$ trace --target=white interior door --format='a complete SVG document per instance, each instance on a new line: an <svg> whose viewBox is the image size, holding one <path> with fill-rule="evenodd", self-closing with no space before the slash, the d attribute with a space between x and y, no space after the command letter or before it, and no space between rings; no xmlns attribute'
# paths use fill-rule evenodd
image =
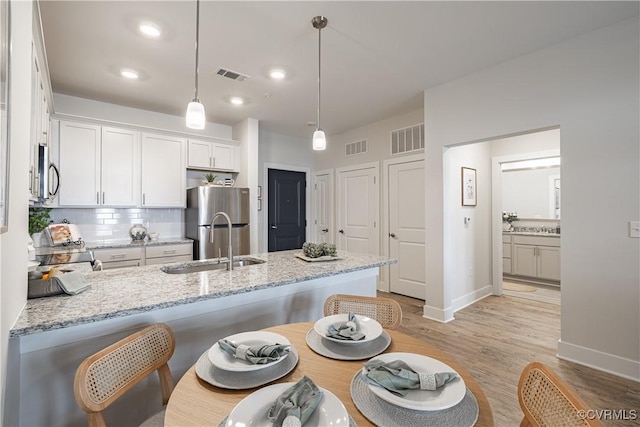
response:
<svg viewBox="0 0 640 427"><path fill-rule="evenodd" d="M379 254L378 216L379 212L379 194L377 182L378 178L378 168L377 164L359 169L339 170L338 197L338 240L337 245L339 249L354 252L374 254Z"/></svg>
<svg viewBox="0 0 640 427"><path fill-rule="evenodd" d="M389 230L389 256L398 260L397 264L390 265L390 291L396 293L424 300L426 295L425 284L425 200L424 177L424 160L390 165L388 170Z"/></svg>
<svg viewBox="0 0 640 427"><path fill-rule="evenodd" d="M334 213L333 198L333 171L318 171L314 176L314 182L313 186L314 196L314 219L313 230L314 242L319 243L333 243L335 231L333 225L334 220L333 217Z"/></svg>

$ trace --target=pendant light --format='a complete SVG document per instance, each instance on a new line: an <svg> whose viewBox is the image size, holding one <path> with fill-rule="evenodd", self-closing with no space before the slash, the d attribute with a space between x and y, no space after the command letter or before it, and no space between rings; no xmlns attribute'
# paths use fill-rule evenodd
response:
<svg viewBox="0 0 640 427"><path fill-rule="evenodd" d="M197 0L196 27L196 41L195 71L195 98L190 102L188 104L186 116L186 127L193 129L204 129L206 120L204 105L200 101L198 97L198 86L199 48L199 8L200 1Z"/></svg>
<svg viewBox="0 0 640 427"><path fill-rule="evenodd" d="M313 150L326 150L326 137L324 132L321 127L320 117L321 103L321 30L326 27L328 21L326 17L322 16L317 16L312 19L312 24L314 28L318 29L318 97L317 120L317 127L313 135Z"/></svg>

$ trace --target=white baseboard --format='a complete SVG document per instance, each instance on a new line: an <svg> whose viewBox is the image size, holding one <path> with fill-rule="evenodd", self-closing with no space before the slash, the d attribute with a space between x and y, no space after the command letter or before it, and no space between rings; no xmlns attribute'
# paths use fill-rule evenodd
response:
<svg viewBox="0 0 640 427"><path fill-rule="evenodd" d="M634 381L640 382L640 361L637 361L602 352L559 340L558 347L557 357L562 359L602 371Z"/></svg>
<svg viewBox="0 0 640 427"><path fill-rule="evenodd" d="M461 297L456 298L452 302L452 307L454 312L464 308L471 305L476 302L492 294L492 286L488 286L478 289Z"/></svg>
<svg viewBox="0 0 640 427"><path fill-rule="evenodd" d="M442 309L425 304L423 307L423 316L425 318L443 323L447 323L455 319L453 315L454 311L450 308L446 309Z"/></svg>

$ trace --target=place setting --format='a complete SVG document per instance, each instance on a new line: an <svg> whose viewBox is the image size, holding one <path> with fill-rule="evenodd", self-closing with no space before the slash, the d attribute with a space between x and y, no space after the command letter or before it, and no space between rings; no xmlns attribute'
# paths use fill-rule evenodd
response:
<svg viewBox="0 0 640 427"><path fill-rule="evenodd" d="M294 369L298 362L299 358L297 351L287 338L279 334L265 331L251 331L232 335L219 340L210 348L200 356L195 366L196 375L205 382L220 388L239 390L258 387L285 376Z"/></svg>
<svg viewBox="0 0 640 427"><path fill-rule="evenodd" d="M364 363L363 368L356 373L351 382L350 393L355 406L368 420L377 425L432 425L458 427L472 426L476 423L479 413L478 403L474 395L466 386L462 377L448 365L438 360L423 355L411 353L385 353L372 358Z"/></svg>
<svg viewBox="0 0 640 427"><path fill-rule="evenodd" d="M317 386L311 378L305 376L297 382L280 383L266 386L250 394L237 404L226 418L219 423L217 427L301 427L302 425L310 427L332 426L343 427L356 427L355 423L348 413L344 405L333 393L328 390Z"/></svg>
<svg viewBox="0 0 640 427"><path fill-rule="evenodd" d="M391 340L389 333L384 330L379 322L374 319L352 313L346 313L327 316L316 321L313 328L309 330L305 338L307 345L316 353L331 359L344 360L359 360L368 359L381 353L389 347Z"/></svg>

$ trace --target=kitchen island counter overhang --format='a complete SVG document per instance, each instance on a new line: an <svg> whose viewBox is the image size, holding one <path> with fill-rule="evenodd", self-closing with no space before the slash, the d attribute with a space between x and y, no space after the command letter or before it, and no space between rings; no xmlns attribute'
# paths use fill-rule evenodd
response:
<svg viewBox="0 0 640 427"><path fill-rule="evenodd" d="M29 300L11 331L8 369L18 374L9 377L7 383L8 389L19 390L19 404L10 406L2 422L20 426L45 425L86 426L86 416L76 405L73 395L73 381L75 370L83 359L130 333L152 323L165 322L172 328L176 337L176 350L169 364L175 380L179 379L201 354L219 339L235 333L260 329L280 324L317 320L322 317L324 300L331 294L340 293L375 296L380 267L397 262L386 257L339 251L339 259L325 262L307 262L295 256L299 250L242 256L235 259L252 258L266 262L227 270L223 269L183 274L168 274L158 265L86 273L85 278L92 285L88 290L73 296L63 295ZM143 419L158 409L154 404L161 401L158 390L149 384L144 391L149 405L126 404L126 416ZM123 418L116 421L126 424L128 420ZM174 263L167 266L179 266L183 263Z"/></svg>

